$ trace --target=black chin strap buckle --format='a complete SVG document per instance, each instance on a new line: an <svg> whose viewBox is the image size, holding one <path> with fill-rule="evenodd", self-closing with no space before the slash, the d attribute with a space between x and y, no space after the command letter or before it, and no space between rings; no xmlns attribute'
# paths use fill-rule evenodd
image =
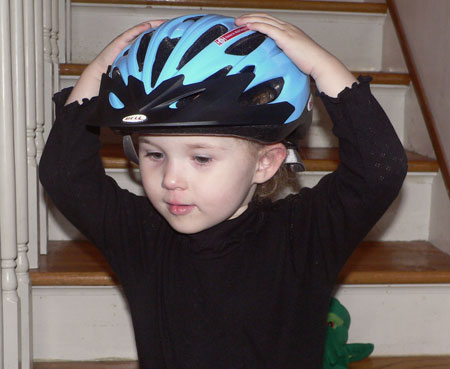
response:
<svg viewBox="0 0 450 369"><path fill-rule="evenodd" d="M285 159L284 164L288 166L291 171L296 172L302 172L306 170L306 168L303 162L299 153L297 145L296 145L289 141L285 141L284 143L287 149L287 154Z"/></svg>

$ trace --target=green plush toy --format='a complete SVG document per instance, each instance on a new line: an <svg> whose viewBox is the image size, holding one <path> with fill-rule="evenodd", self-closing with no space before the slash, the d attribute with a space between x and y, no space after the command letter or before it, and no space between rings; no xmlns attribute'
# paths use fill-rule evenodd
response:
<svg viewBox="0 0 450 369"><path fill-rule="evenodd" d="M325 347L324 369L347 369L350 362L362 360L370 355L374 348L374 344L365 344L359 343L347 344L348 332L350 325L350 315L347 309L336 299L332 298L327 320L328 325L327 327Z"/></svg>

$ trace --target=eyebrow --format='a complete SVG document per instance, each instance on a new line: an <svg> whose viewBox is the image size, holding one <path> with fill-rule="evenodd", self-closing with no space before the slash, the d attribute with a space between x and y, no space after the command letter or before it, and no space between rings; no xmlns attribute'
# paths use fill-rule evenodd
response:
<svg viewBox="0 0 450 369"><path fill-rule="evenodd" d="M204 142L200 142L196 143L189 143L185 145L190 149L213 149L226 150L228 149L219 145L215 145ZM156 143L151 142L151 140L145 136L141 136L138 138L139 142L140 142L151 145L153 145Z"/></svg>
<svg viewBox="0 0 450 369"><path fill-rule="evenodd" d="M146 144L151 144L150 140L147 137L143 136L139 136L138 139L139 142L148 143Z"/></svg>
<svg viewBox="0 0 450 369"><path fill-rule="evenodd" d="M194 143L190 144L187 144L186 146L191 149L216 149L225 150L225 148L221 146L208 144L209 143Z"/></svg>

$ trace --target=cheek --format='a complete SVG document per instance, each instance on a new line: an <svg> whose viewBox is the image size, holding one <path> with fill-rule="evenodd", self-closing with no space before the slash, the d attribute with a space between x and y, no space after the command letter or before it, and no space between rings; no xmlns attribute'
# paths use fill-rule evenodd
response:
<svg viewBox="0 0 450 369"><path fill-rule="evenodd" d="M212 203L219 203L227 205L234 206L245 198L252 184L252 176L249 170L244 170L236 171L230 170L232 171L222 171L220 175L214 177L214 180L208 181L200 181L201 189L198 190L202 192L206 199Z"/></svg>
<svg viewBox="0 0 450 369"><path fill-rule="evenodd" d="M160 180L157 171L151 171L147 168L140 168L141 182L147 196L150 200L155 197L158 192L158 190L160 187Z"/></svg>

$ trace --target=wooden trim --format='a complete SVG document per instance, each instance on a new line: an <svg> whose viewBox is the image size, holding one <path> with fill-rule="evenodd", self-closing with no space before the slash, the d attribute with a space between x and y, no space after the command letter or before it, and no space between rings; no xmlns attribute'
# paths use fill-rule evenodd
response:
<svg viewBox="0 0 450 369"><path fill-rule="evenodd" d="M355 77L362 75L364 76L369 75L372 77L372 83L375 84L402 85L409 85L411 81L409 74L405 73L378 72L377 72L356 71L352 72ZM84 70L87 66L87 64L60 64L60 75L69 76L79 76Z"/></svg>
<svg viewBox="0 0 450 369"><path fill-rule="evenodd" d="M372 356L361 361L350 363L348 367L350 369L407 369L430 368L439 369L450 368L450 356L429 355L431 356L400 356L390 357ZM60 361L56 362L36 362L32 365L34 369L122 369L139 369L138 361L97 361L91 362L87 361L63 362Z"/></svg>
<svg viewBox="0 0 450 369"><path fill-rule="evenodd" d="M48 254L39 256L39 269L30 270L30 277L33 286L49 286L53 285L64 286L114 286L120 284L101 253L91 244L85 241L49 241Z"/></svg>
<svg viewBox="0 0 450 369"><path fill-rule="evenodd" d="M87 66L87 64L77 64L73 63L71 64L60 64L59 67L59 71L60 75L73 76L80 76L81 74Z"/></svg>
<svg viewBox="0 0 450 369"><path fill-rule="evenodd" d="M339 162L338 148L317 148L301 147L300 152L301 156L304 161L307 170L312 172L319 171L333 171L337 169ZM124 154L120 143L105 143L100 152L103 164L106 168L127 169L131 169L135 167L127 159ZM407 151L408 165L408 172L437 172L439 168L437 163L434 159L428 158L419 154Z"/></svg>
<svg viewBox="0 0 450 369"><path fill-rule="evenodd" d="M436 248L428 242L422 241L412 241L410 242L364 242L357 248L349 259L339 275L338 284L419 284L450 283L450 256L444 253Z"/></svg>
<svg viewBox="0 0 450 369"><path fill-rule="evenodd" d="M338 2L332 1L312 1L290 0L279 0L275 1L271 0L76 0L71 3L95 3L115 5L117 4L128 5L161 6L203 7L231 8L254 9L274 9L291 10L314 11L347 12L370 13L386 14L387 10L386 4L382 3L359 3L343 1Z"/></svg>
<svg viewBox="0 0 450 369"><path fill-rule="evenodd" d="M426 368L443 369L450 368L450 356L427 356L407 356L385 357L372 356L361 361L354 362L349 364L348 369L413 369Z"/></svg>
<svg viewBox="0 0 450 369"><path fill-rule="evenodd" d="M450 256L439 250L428 242L420 241L412 242L363 242L355 251L348 261L340 274L338 284L385 284L450 283ZM119 283L111 269L99 251L91 244L85 241L52 241L49 245L49 255L40 255L40 269L30 271L30 276L33 286L115 286Z"/></svg>
<svg viewBox="0 0 450 369"><path fill-rule="evenodd" d="M116 361L111 360L109 361L73 361L67 362L63 361L47 362L33 362L33 369L139 369L139 363L136 361Z"/></svg>
<svg viewBox="0 0 450 369"><path fill-rule="evenodd" d="M365 76L371 76L372 78L371 84L376 84L399 85L409 85L411 81L410 77L408 73L402 73L380 72L368 72L362 71L358 72L354 71L353 74L356 78L360 75Z"/></svg>
<svg viewBox="0 0 450 369"><path fill-rule="evenodd" d="M443 148L443 142L441 142L436 126L436 123L434 118L422 83L419 77L416 65L414 61L410 47L406 37L405 31L401 22L397 7L394 0L387 0L387 5L393 21L399 40L405 60L417 97L428 131L437 159L438 164L440 169L446 186L447 192L450 198L450 164L446 160Z"/></svg>

